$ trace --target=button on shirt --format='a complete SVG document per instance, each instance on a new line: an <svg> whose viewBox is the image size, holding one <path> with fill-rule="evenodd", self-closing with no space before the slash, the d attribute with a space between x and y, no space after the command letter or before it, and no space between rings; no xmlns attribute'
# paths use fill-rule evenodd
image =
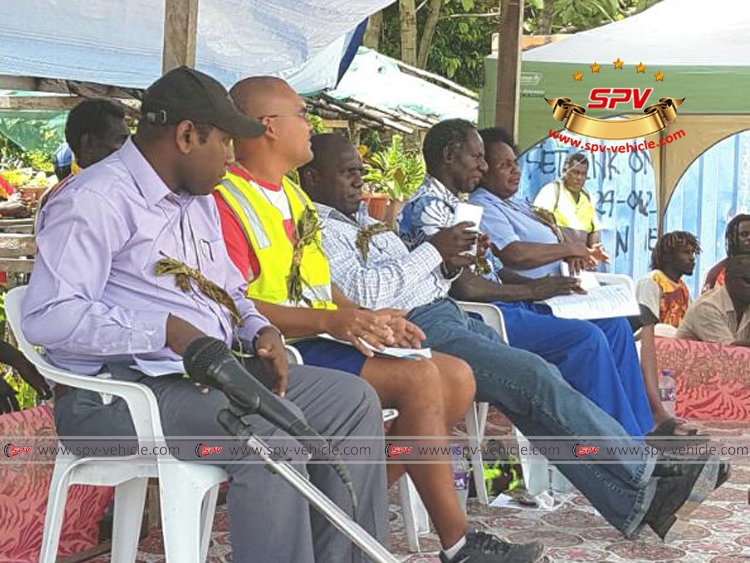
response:
<svg viewBox="0 0 750 563"><path fill-rule="evenodd" d="M347 297L361 306L373 309L394 308L409 310L447 296L452 280L444 278L439 270L443 259L436 248L426 241L410 252L395 232L379 233L370 239L368 258L364 260L355 242L360 229L379 222L360 212L355 220L328 206L315 204L323 225L322 239L325 252L329 259L332 281Z"/></svg>
<svg viewBox="0 0 750 563"><path fill-rule="evenodd" d="M229 312L197 291L183 293L175 284L174 276L155 276L155 263L167 256L198 269L209 279L230 292L245 322L235 335L245 342L251 342L257 331L269 323L244 296L244 279L228 258L213 197L173 193L160 178L132 141L128 140L122 148L100 163L84 170L67 184L65 189L46 205L39 218L38 255L23 306L23 330L30 341L44 346L52 363L76 373L94 374L107 362L132 361L134 356L148 360L180 359L166 345L166 321L170 313L192 324L206 334L231 344L234 333Z"/></svg>
<svg viewBox="0 0 750 563"><path fill-rule="evenodd" d="M731 344L735 342L750 342L750 307L744 312L740 323L738 323L734 305L726 288L722 286L704 294L690 306L679 326L676 336L678 338L725 344Z"/></svg>
<svg viewBox="0 0 750 563"><path fill-rule="evenodd" d="M546 244L559 244L559 240L551 228L536 217L532 207L525 201L510 199L504 201L484 188L478 188L469 196L469 202L484 208L481 224L481 231L487 234L494 245L501 251L514 242L520 242ZM513 271L530 278L538 278L550 275L561 275L560 261L556 261L545 265L530 269Z"/></svg>

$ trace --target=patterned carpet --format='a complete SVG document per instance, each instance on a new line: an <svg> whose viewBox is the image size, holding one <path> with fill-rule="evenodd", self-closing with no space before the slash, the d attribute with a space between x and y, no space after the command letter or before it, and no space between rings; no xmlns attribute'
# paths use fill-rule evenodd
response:
<svg viewBox="0 0 750 563"><path fill-rule="evenodd" d="M469 519L480 530L491 532L508 540L522 542L534 539L545 543L547 560L551 562L568 562L677 561L681 563L719 563L750 562L750 507L748 503L748 491L750 487L750 465L737 463L730 482L712 495L694 515L688 528L670 544L663 544L657 536L647 529L636 542L626 540L597 514L584 497L577 493L567 494L562 506L552 512L515 508L491 508L469 501ZM391 504L391 549L406 563L438 563L438 558L434 554L439 548L438 540L433 534L421 537L422 554L408 555L399 505ZM221 506L217 511L209 559L211 563L231 562L226 506ZM733 437L750 436L750 423L710 422L702 424L703 432L729 440ZM140 544L138 563L164 563L163 550L160 531L156 530ZM493 412L488 427L488 435L499 435L508 432L502 417ZM97 563L106 563L110 559L106 556L91 560ZM393 490L390 498L397 498Z"/></svg>

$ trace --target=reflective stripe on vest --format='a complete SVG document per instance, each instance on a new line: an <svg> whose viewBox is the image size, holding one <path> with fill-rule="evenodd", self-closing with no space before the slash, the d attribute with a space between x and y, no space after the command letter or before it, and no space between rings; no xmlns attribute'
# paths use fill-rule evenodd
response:
<svg viewBox="0 0 750 563"><path fill-rule="evenodd" d="M240 190L228 179L224 178L220 183L233 197L244 215L247 222L249 223L256 238L255 244L251 239L248 232L243 229L249 244L254 247L256 242L259 250L270 246L270 240L267 235L259 216Z"/></svg>
<svg viewBox="0 0 750 563"><path fill-rule="evenodd" d="M262 195L261 189L239 176L228 173L217 188L239 221L250 246L254 251L260 267L260 275L248 285L247 297L289 306L304 306L304 303L291 303L288 297L287 279L293 256L293 247L284 228L281 212ZM303 284L303 295L312 302L314 308L336 309L333 301L328 260L321 248L321 236L319 232L316 243L305 246L300 267ZM313 206L303 190L284 178L282 188L289 203L293 224L298 220L305 208Z"/></svg>

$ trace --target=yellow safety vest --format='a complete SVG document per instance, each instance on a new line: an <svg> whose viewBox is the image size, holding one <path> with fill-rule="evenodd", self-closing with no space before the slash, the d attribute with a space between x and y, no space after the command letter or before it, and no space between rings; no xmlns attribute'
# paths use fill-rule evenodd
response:
<svg viewBox="0 0 750 563"><path fill-rule="evenodd" d="M238 175L228 172L216 188L233 211L240 222L249 243L254 251L260 266L260 276L248 284L247 297L253 299L289 306L305 306L305 302L299 303L291 302L288 295L287 282L292 263L293 247L284 228L282 213L262 195L260 190ZM303 293L312 303L314 309L337 309L332 297L330 270L328 260L322 249L321 236L318 232L317 243L305 246L299 270L303 281ZM296 226L306 207L313 207L305 192L284 177L282 187L290 206L293 224Z"/></svg>

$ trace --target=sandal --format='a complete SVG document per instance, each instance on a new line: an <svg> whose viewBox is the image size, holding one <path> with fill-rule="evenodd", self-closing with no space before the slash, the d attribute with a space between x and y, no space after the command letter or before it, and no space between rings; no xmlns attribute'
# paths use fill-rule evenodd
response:
<svg viewBox="0 0 750 563"><path fill-rule="evenodd" d="M689 429L687 434L683 435L674 433L680 425L679 421L673 417L665 421L645 436L647 444L657 448L670 450L687 446L696 446L710 442L710 436L699 435L697 429Z"/></svg>

